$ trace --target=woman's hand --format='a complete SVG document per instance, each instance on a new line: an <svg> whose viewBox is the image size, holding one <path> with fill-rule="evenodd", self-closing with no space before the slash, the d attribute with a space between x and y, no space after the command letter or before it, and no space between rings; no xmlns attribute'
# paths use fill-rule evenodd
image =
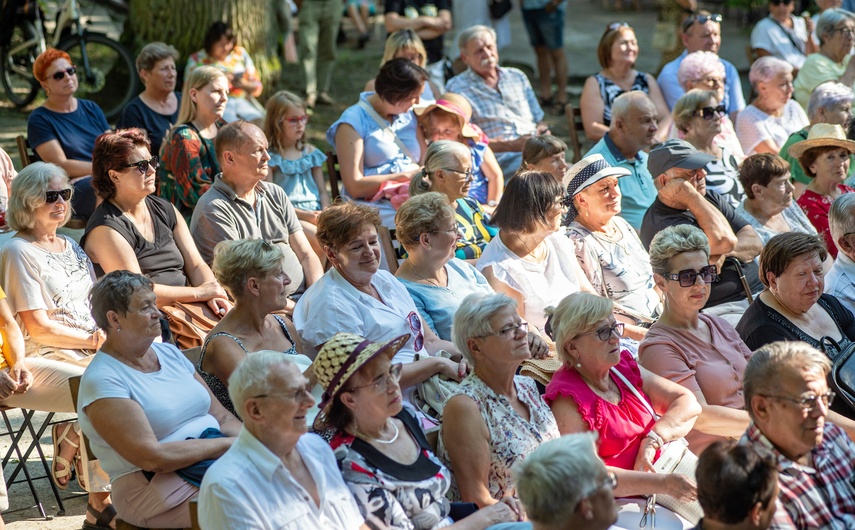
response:
<svg viewBox="0 0 855 530"><path fill-rule="evenodd" d="M225 315L229 311L232 309L232 304L225 298L216 297L211 299L207 301L208 306L212 309L213 312L221 317Z"/></svg>
<svg viewBox="0 0 855 530"><path fill-rule="evenodd" d="M664 482L665 487L663 493L672 496L682 502L692 502L697 500L697 487L694 481L686 475L674 473L670 474L663 474Z"/></svg>
<svg viewBox="0 0 855 530"><path fill-rule="evenodd" d="M636 471L654 472L653 463L657 448L653 439L646 437L642 441L640 445L634 467Z"/></svg>
<svg viewBox="0 0 855 530"><path fill-rule="evenodd" d="M527 336L529 348L533 359L543 359L549 357L550 355L548 344L536 333L529 332Z"/></svg>
<svg viewBox="0 0 855 530"><path fill-rule="evenodd" d="M483 508L477 511L474 515L481 519L481 524L486 527L506 522L517 522L526 520L523 508L520 502L513 497L507 496L499 502Z"/></svg>
<svg viewBox="0 0 855 530"><path fill-rule="evenodd" d="M219 298L227 300L227 295L225 291L216 280L209 280L196 287L196 299L200 301L208 301L215 298Z"/></svg>
<svg viewBox="0 0 855 530"><path fill-rule="evenodd" d="M104 331L99 329L90 334L89 340L92 345L90 349L94 350L98 350L105 341L106 339L106 335Z"/></svg>
<svg viewBox="0 0 855 530"><path fill-rule="evenodd" d="M437 373L445 376L458 382L462 381L466 374L468 368L468 364L464 359L459 362L443 357L435 356L436 362L440 363Z"/></svg>

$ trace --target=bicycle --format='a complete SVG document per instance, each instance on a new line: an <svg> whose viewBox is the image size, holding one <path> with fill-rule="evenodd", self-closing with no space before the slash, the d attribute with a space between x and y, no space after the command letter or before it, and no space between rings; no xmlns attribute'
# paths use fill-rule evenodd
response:
<svg viewBox="0 0 855 530"><path fill-rule="evenodd" d="M49 40L50 46L65 51L70 55L72 64L76 65L79 85L76 96L96 102L104 112L108 120L114 119L137 93L137 76L134 60L124 46L104 34L88 31L86 21L82 20L78 0L66 0L57 14L56 26ZM19 108L32 103L41 86L32 73L32 66L38 55L47 49L46 34L41 10L35 2L8 0L14 4L15 22L7 28L11 33L1 40L0 50L0 81L9 99Z"/></svg>

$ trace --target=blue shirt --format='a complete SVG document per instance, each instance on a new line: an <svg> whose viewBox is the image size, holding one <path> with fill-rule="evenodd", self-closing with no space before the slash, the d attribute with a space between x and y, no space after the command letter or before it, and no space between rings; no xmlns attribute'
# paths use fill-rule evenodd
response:
<svg viewBox="0 0 855 530"><path fill-rule="evenodd" d="M98 136L111 129L101 108L95 102L77 98L78 106L75 111L68 113L61 113L52 111L42 106L35 109L28 118L27 130L28 142L34 149L52 140L57 140L65 155L68 160L91 161L95 141Z"/></svg>
<svg viewBox="0 0 855 530"><path fill-rule="evenodd" d="M688 52L685 49L681 55L663 67L657 79L659 85L669 109L673 109L677 101L685 92L678 80L678 69L683 59L687 56ZM723 102L727 110L728 114L740 111L746 106L738 70L732 63L723 59L719 59L725 68L726 87Z"/></svg>
<svg viewBox="0 0 855 530"><path fill-rule="evenodd" d="M624 218L634 229L639 230L645 213L657 196L657 191L653 182L653 178L647 168L647 153L639 151L632 162L624 157L607 133L586 155L599 154L613 167L621 167L629 170L631 174L619 178L619 187L622 195L620 216Z"/></svg>

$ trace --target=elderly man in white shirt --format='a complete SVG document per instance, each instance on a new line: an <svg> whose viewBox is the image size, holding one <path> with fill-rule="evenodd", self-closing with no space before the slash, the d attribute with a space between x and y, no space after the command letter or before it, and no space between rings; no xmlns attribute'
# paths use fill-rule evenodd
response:
<svg viewBox="0 0 855 530"><path fill-rule="evenodd" d="M343 480L330 446L316 434L307 434L307 413L314 404L309 382L293 362L280 352L262 351L246 357L229 379L229 394L244 424L234 444L205 474L199 497L200 526L206 530L252 529L289 530L315 529L330 530L368 530L358 507Z"/></svg>
<svg viewBox="0 0 855 530"><path fill-rule="evenodd" d="M824 292L835 296L846 308L855 314L855 194L843 194L835 199L829 211L829 226L832 237L839 250L837 258L825 278Z"/></svg>

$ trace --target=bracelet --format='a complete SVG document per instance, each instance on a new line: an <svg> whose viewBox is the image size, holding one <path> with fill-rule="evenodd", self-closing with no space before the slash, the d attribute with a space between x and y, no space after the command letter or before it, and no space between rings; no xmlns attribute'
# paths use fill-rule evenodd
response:
<svg viewBox="0 0 855 530"><path fill-rule="evenodd" d="M665 445L663 438L651 429L646 435L646 437L651 439L656 449L660 449Z"/></svg>

